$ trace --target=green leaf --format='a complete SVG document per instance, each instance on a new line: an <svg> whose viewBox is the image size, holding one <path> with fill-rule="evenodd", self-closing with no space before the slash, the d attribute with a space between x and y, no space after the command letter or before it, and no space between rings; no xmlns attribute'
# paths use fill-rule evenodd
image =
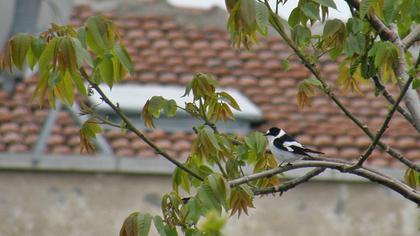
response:
<svg viewBox="0 0 420 236"><path fill-rule="evenodd" d="M309 29L308 28L301 25L297 25L293 28L292 32L292 36L293 40L301 46L305 45L309 43L311 38L311 33Z"/></svg>
<svg viewBox="0 0 420 236"><path fill-rule="evenodd" d="M290 70L290 64L288 60L286 59L282 59L281 61L282 69L287 72L288 71Z"/></svg>
<svg viewBox="0 0 420 236"><path fill-rule="evenodd" d="M364 28L364 24L363 20L356 18L350 18L347 22L347 31L350 33L357 34L362 32Z"/></svg>
<svg viewBox="0 0 420 236"><path fill-rule="evenodd" d="M176 101L173 99L166 101L165 102L163 109L164 114L168 117L172 117L176 115L177 107Z"/></svg>
<svg viewBox="0 0 420 236"><path fill-rule="evenodd" d="M64 97L65 97L68 104L72 106L74 102L73 86L72 82L72 78L69 72L67 70L64 77L62 80L63 87L63 91Z"/></svg>
<svg viewBox="0 0 420 236"><path fill-rule="evenodd" d="M247 185L242 185L232 189L230 199L231 215L234 215L237 211L238 213L238 218L243 210L244 214L248 214L248 208L254 208L253 203L253 194L252 192Z"/></svg>
<svg viewBox="0 0 420 236"><path fill-rule="evenodd" d="M79 41L85 49L86 47L87 49L86 38L86 31L85 27L81 27L78 29L77 36L77 37Z"/></svg>
<svg viewBox="0 0 420 236"><path fill-rule="evenodd" d="M212 75L202 73L198 73L196 74L195 74L192 81L191 82L191 88L193 92L194 99L195 101L200 99L201 98L206 98L213 97L215 94L215 89L217 85L217 83L214 79Z"/></svg>
<svg viewBox="0 0 420 236"><path fill-rule="evenodd" d="M31 47L32 37L31 35L24 33L20 33L13 36L14 37L10 40L11 50L11 57L13 61L15 66L20 70L22 70L26 56L27 53L30 47Z"/></svg>
<svg viewBox="0 0 420 236"><path fill-rule="evenodd" d="M226 223L226 219L220 216L220 214L216 211L211 211L206 214L205 220L199 225L199 229L204 232L204 235L215 236L223 236L222 232L221 232Z"/></svg>
<svg viewBox="0 0 420 236"><path fill-rule="evenodd" d="M76 87L80 93L84 96L87 96L87 90L84 83L83 82L81 77L79 73L79 72L76 71L71 74L74 84L75 82Z"/></svg>
<svg viewBox="0 0 420 236"><path fill-rule="evenodd" d="M348 36L344 45L344 51L348 57L351 57L355 53L359 55L361 55L365 53L365 45L366 43L365 36L359 33L358 35L351 34Z"/></svg>
<svg viewBox="0 0 420 236"><path fill-rule="evenodd" d="M377 0L365 0L361 1L359 9L359 14L361 19L363 19L366 15L370 8L375 4Z"/></svg>
<svg viewBox="0 0 420 236"><path fill-rule="evenodd" d="M335 19L331 20L327 20L324 27L323 31L323 35L322 36L324 39L330 37L336 33L341 29L344 27L344 23L340 20L338 19Z"/></svg>
<svg viewBox="0 0 420 236"><path fill-rule="evenodd" d="M141 113L141 117L143 118L145 126L149 128L154 128L153 116L152 115L150 111L150 100L148 100L144 105Z"/></svg>
<svg viewBox="0 0 420 236"><path fill-rule="evenodd" d="M397 6L401 5L401 3L400 1L392 0L385 0L384 2L383 9L384 19L384 23L387 25L393 22L397 16L399 9L399 7Z"/></svg>
<svg viewBox="0 0 420 236"><path fill-rule="evenodd" d="M223 101L227 102L230 106L236 110L241 111L241 110L238 103L236 101L231 95L225 92L220 92L219 94L223 99Z"/></svg>
<svg viewBox="0 0 420 236"><path fill-rule="evenodd" d="M154 219L153 220L155 227L159 233L160 236L177 236L177 232L175 227L167 226L169 225L164 225L164 223L161 217L160 216L156 216L152 218Z"/></svg>
<svg viewBox="0 0 420 236"><path fill-rule="evenodd" d="M301 16L301 12L300 8L296 7L297 8L293 9L288 19L288 24L291 26L289 27L294 27L299 24Z"/></svg>
<svg viewBox="0 0 420 236"><path fill-rule="evenodd" d="M199 201L201 206L201 211L203 212L207 212L214 209L215 210L220 213L222 209L221 204L217 199L207 181L205 181L197 188L197 192L196 197Z"/></svg>
<svg viewBox="0 0 420 236"><path fill-rule="evenodd" d="M31 50L33 54L36 59L40 59L39 58L43 51L46 45L46 41L43 39L39 37L34 37L31 44Z"/></svg>
<svg viewBox="0 0 420 236"><path fill-rule="evenodd" d="M94 148L91 142L91 139L95 138L97 134L102 132L102 129L100 125L95 120L91 118L86 121L82 126L80 130L81 151L82 153L85 149L89 153L90 152L94 150Z"/></svg>
<svg viewBox="0 0 420 236"><path fill-rule="evenodd" d="M211 129L206 126L207 127L202 128L200 133L201 141L207 144L206 146L212 146L214 150L220 150L220 147L218 143L217 139Z"/></svg>
<svg viewBox="0 0 420 236"><path fill-rule="evenodd" d="M413 89L417 89L420 88L420 78L415 78L412 83L412 87Z"/></svg>
<svg viewBox="0 0 420 236"><path fill-rule="evenodd" d="M99 70L101 76L103 81L111 88L112 88L114 81L114 75L112 59L106 56L101 61L98 66Z"/></svg>
<svg viewBox="0 0 420 236"><path fill-rule="evenodd" d="M77 61L78 66L80 67L84 65L84 63L86 63L91 67L93 67L93 61L91 56L88 51L84 48L81 42L77 39L76 38L72 38L73 47L74 47L76 53Z"/></svg>
<svg viewBox="0 0 420 236"><path fill-rule="evenodd" d="M161 217L159 216L155 216L154 218L153 216L153 221L156 229L159 233L160 236L167 236L165 229L165 226Z"/></svg>
<svg viewBox="0 0 420 236"><path fill-rule="evenodd" d="M256 11L255 0L241 0L240 3L240 15L241 21L243 25L243 30L250 33L250 32L254 32L257 26L256 17Z"/></svg>
<svg viewBox="0 0 420 236"><path fill-rule="evenodd" d="M201 215L200 208L200 206L197 200L194 197L189 200L188 201L186 205L185 204L188 213L187 220L193 222L197 222L199 219Z"/></svg>
<svg viewBox="0 0 420 236"><path fill-rule="evenodd" d="M97 16L92 16L88 18L85 25L86 33L86 40L87 44L96 54L101 55L110 50L114 45L115 36L113 24L102 16L96 15Z"/></svg>
<svg viewBox="0 0 420 236"><path fill-rule="evenodd" d="M269 12L267 8L264 4L260 2L256 2L256 19L257 25L261 34L266 35L268 34L269 18Z"/></svg>
<svg viewBox="0 0 420 236"><path fill-rule="evenodd" d="M53 39L48 42L50 43L48 43L40 56L39 63L41 73L49 69L51 61L55 58L55 53L58 40L58 38L53 38Z"/></svg>
<svg viewBox="0 0 420 236"><path fill-rule="evenodd" d="M152 218L152 217L149 213L144 214L139 212L135 212L135 213L130 214L125 220L120 231L120 236L146 236L149 234Z"/></svg>
<svg viewBox="0 0 420 236"><path fill-rule="evenodd" d="M312 0L315 2L319 3L321 5L335 9L337 9L336 4L335 5L334 0Z"/></svg>
<svg viewBox="0 0 420 236"><path fill-rule="evenodd" d="M59 40L57 43L57 55L56 53L57 63L58 68L63 74L66 70L73 71L77 69L77 58L75 49L72 42L71 38L67 37L62 37L64 38L59 38Z"/></svg>
<svg viewBox="0 0 420 236"><path fill-rule="evenodd" d="M228 185L226 181L220 174L215 173L208 176L205 181L207 181L211 189L219 203L223 205L225 209L228 209L227 204L227 198L229 189Z"/></svg>
<svg viewBox="0 0 420 236"><path fill-rule="evenodd" d="M137 218L138 226L138 235L141 236L146 236L149 234L152 218L153 217L149 214L147 213L145 214L140 214Z"/></svg>
<svg viewBox="0 0 420 236"><path fill-rule="evenodd" d="M319 12L319 8L318 4L311 2L305 2L301 8L302 12L308 17L311 19L316 20L321 20L320 17Z"/></svg>
<svg viewBox="0 0 420 236"><path fill-rule="evenodd" d="M249 148L250 148L256 151L258 155L262 155L265 153L265 149L267 144L266 138L264 136L261 132L254 132L249 135L245 137L245 142Z"/></svg>
<svg viewBox="0 0 420 236"><path fill-rule="evenodd" d="M34 67L37 61L37 60L34 55L31 48L30 48L27 53L27 58L26 56L27 63L31 70L33 70Z"/></svg>
<svg viewBox="0 0 420 236"><path fill-rule="evenodd" d="M133 63L132 62L131 58L128 53L124 46L121 44L119 45L115 45L113 50L114 54L118 59L127 71L132 74L134 71Z"/></svg>
<svg viewBox="0 0 420 236"><path fill-rule="evenodd" d="M148 111L152 114L154 118L159 118L160 116L161 110L164 106L165 100L162 96L154 96L148 101L150 101Z"/></svg>
<svg viewBox="0 0 420 236"><path fill-rule="evenodd" d="M411 187L416 190L420 190L420 172L417 172L416 170L409 168L408 167L404 175L404 182Z"/></svg>
<svg viewBox="0 0 420 236"><path fill-rule="evenodd" d="M191 184L189 179L189 175L184 171L177 167L173 173L172 179L172 183L174 191L178 193L179 191L178 187L181 186L185 191L189 193L190 191L190 186Z"/></svg>

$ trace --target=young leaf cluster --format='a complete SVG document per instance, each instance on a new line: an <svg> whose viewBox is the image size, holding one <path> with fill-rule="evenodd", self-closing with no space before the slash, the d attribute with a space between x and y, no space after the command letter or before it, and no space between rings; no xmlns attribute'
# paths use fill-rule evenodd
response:
<svg viewBox="0 0 420 236"><path fill-rule="evenodd" d="M37 36L26 34L18 34L12 37L6 44L4 53L1 59L1 64L2 68L8 68L11 73L14 66L21 70L24 68L25 62L33 70L37 65L39 69L39 78L33 96L38 98L40 105L44 105L45 98L54 109L56 99L60 99L64 103L70 105L74 104L74 88L83 96L89 95L85 86L86 78L98 84L104 82L111 88L113 83L122 80L125 76L127 72L133 72L133 66L130 58L124 46L118 42L115 27L112 22L102 16L99 15L88 18L85 25L76 30L72 25L62 26L54 24L46 31ZM80 72L85 69L93 72L90 77Z"/></svg>
<svg viewBox="0 0 420 236"><path fill-rule="evenodd" d="M175 115L178 108L186 112L193 117L203 120L205 124L209 124L212 122L216 123L220 120L225 121L234 119L232 109L240 111L239 105L233 97L229 93L222 91L220 92L216 91L217 83L211 74L198 73L193 76L192 81L186 85L186 89L183 96L190 96L192 93L192 101L185 103L184 107L180 107L173 99L167 100L161 96L155 96L148 100L143 107L142 113L142 117L146 126L152 128L154 127L153 119L159 118L162 112L168 117L172 117Z"/></svg>

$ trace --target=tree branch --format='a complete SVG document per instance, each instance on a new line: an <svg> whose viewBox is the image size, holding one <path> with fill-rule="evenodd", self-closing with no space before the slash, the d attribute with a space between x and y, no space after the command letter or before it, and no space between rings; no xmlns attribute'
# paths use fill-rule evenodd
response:
<svg viewBox="0 0 420 236"><path fill-rule="evenodd" d="M120 108L111 101L109 99L104 93L98 85L90 80L89 77L83 68L80 71L83 78L91 85L93 89L97 91L103 101L111 107L114 111L126 124L127 129L133 132L146 143L152 148L157 152L155 153L162 155L166 159L181 169L199 180L203 181L204 179L193 171L186 167L180 162L161 149L152 141L147 137L139 130L136 128L130 120Z"/></svg>
<svg viewBox="0 0 420 236"><path fill-rule="evenodd" d="M404 45L404 50L406 50L412 46L415 42L420 41L420 25L417 25L409 34L405 36L405 38L401 40L403 45Z"/></svg>
<svg viewBox="0 0 420 236"><path fill-rule="evenodd" d="M319 167L314 169L310 171L304 175L286 182L278 186L269 187L265 188L259 189L254 190L254 195L260 195L274 193L280 192L280 196L283 192L289 191L288 190L297 186L298 185L308 181L312 178L322 173L326 168Z"/></svg>
<svg viewBox="0 0 420 236"><path fill-rule="evenodd" d="M378 89L379 93L381 93L390 104L393 105L395 104L395 100L388 90L386 88L381 82L377 76L376 75L371 78L374 83L375 87ZM398 105L397 110L420 134L420 127L417 127L416 124L412 118L411 114L405 109Z"/></svg>
<svg viewBox="0 0 420 236"><path fill-rule="evenodd" d="M293 42L287 35L284 31L283 27L280 22L277 15L273 12L267 0L266 0L265 4L269 10L270 14L270 21L273 27L280 35L284 40L300 59L304 65L315 77L321 84L321 90L343 111L345 115L351 119L359 128L363 130L366 135L373 141L376 136L368 129L367 125L364 124L347 109L339 100L331 90L328 84L321 77L319 72L316 67L312 64L310 62L301 51ZM379 147L393 157L416 171L420 171L420 166L407 159L399 152L383 142L379 141L378 144Z"/></svg>
<svg viewBox="0 0 420 236"><path fill-rule="evenodd" d="M410 77L400 94L396 102L393 106L386 117L379 131L375 137L375 138L371 144L361 157L357 163L353 166L349 168L358 168L363 165L363 164L368 158L378 143L380 139L388 127L388 125L396 110L406 93L410 86L414 78ZM416 66L417 68L417 63Z"/></svg>
<svg viewBox="0 0 420 236"><path fill-rule="evenodd" d="M407 63L404 54L405 54L406 46L402 41L396 30L388 27L374 14L368 13L366 17L374 29L378 32L382 39L390 41L395 44L399 50L399 64L396 70L396 76L404 81L407 81L409 77L407 73ZM404 100L407 108L411 114L412 118L415 123L417 127L420 127L420 102L419 97L415 89L410 88L406 93ZM360 0L345 0L349 6L359 10L360 4ZM398 83L401 91L404 85L399 79ZM418 30L417 26L414 30Z"/></svg>
<svg viewBox="0 0 420 236"><path fill-rule="evenodd" d="M345 163L341 162L329 161L321 160L323 161L301 161L288 165L249 175L228 182L231 187L239 185L252 181L259 179L264 178L270 177L290 170L303 168L316 167L334 169L343 172L347 172L356 175L385 186L399 193L399 194L417 204L420 204L420 193L399 181L393 178L377 172L369 168L363 167L353 170L347 170L351 165L351 163Z"/></svg>

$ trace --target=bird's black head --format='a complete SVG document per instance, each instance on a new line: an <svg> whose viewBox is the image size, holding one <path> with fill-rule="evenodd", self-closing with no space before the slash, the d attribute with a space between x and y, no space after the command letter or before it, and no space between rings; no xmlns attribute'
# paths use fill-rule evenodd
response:
<svg viewBox="0 0 420 236"><path fill-rule="evenodd" d="M280 132L282 130L276 127L273 127L271 128L266 132L265 136L274 136L274 137L278 135Z"/></svg>

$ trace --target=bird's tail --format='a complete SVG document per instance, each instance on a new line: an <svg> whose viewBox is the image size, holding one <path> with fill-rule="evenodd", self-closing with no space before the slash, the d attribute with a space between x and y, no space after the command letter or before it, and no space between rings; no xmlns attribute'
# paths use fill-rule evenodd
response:
<svg viewBox="0 0 420 236"><path fill-rule="evenodd" d="M304 150L310 157L314 157L314 158L318 157L323 154L325 153L316 150L308 149L310 148L305 148L305 150Z"/></svg>

